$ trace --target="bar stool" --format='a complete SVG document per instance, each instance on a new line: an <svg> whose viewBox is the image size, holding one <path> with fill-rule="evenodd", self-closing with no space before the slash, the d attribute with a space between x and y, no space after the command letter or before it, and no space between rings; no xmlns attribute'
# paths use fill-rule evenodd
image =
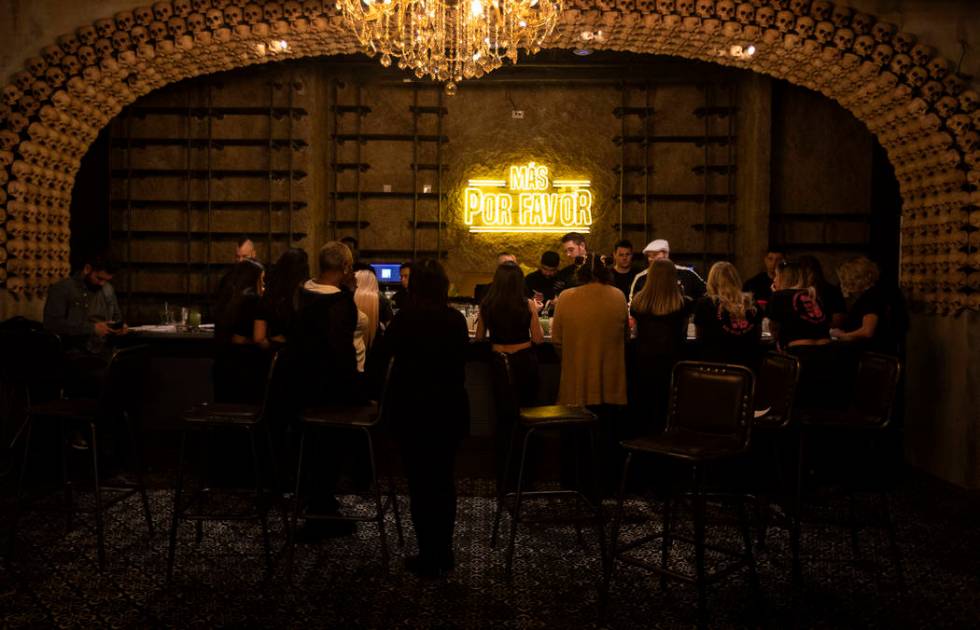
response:
<svg viewBox="0 0 980 630"><path fill-rule="evenodd" d="M384 501L378 477L374 444L378 430L384 419L384 400L394 361L390 360L388 364L380 403L374 402L358 405L344 405L305 409L301 415L302 431L300 440L292 516L289 540L289 572L291 576L296 541L297 521L300 516L307 520L320 521L373 522L378 526L382 563L386 574L389 568L389 555L385 522L385 515L390 508L394 516L399 547L404 544L403 531L398 503L389 468L386 475L388 479L387 502ZM363 435L370 466L370 483L375 505L373 513L364 515L351 515L316 513L301 509L302 503L301 497L307 438L311 431L333 431L358 433Z"/></svg>
<svg viewBox="0 0 980 630"><path fill-rule="evenodd" d="M799 380L800 362L797 357L784 353L770 352L763 357L760 364L754 405L757 410L752 429L755 434L752 449L760 464L755 482L759 488L757 504L759 545L764 547L771 513L769 497L774 491L781 494L784 490L783 467L780 458L781 453L796 450L780 448L789 444L786 434L792 425L794 401ZM797 585L800 574L799 541L799 505L795 502L797 482L794 478L792 488L786 496L793 496L792 506L787 525L790 532L792 555L792 573ZM793 471L798 474L799 468L794 461ZM770 479L775 480L775 484L770 483Z"/></svg>
<svg viewBox="0 0 980 630"><path fill-rule="evenodd" d="M661 589L666 589L666 578L696 584L698 593L698 626L707 626L706 590L708 585L744 567L748 568L753 591L759 593L748 520L744 505L745 496L738 501L739 519L744 545L743 553L711 546L712 550L736 557L738 561L708 575L705 564L705 505L707 496L703 487L704 467L740 457L748 453L753 413L754 378L752 371L742 366L688 361L681 361L674 368L666 429L663 434L624 441L622 445L627 451L613 525L611 548L605 571L600 599L601 609L605 609L616 560L661 574ZM655 455L690 466L694 477L692 489L694 540L672 533L672 497L670 491L664 503L663 527L660 533L644 536L621 547L617 547L626 485L633 456ZM696 573L692 576L672 570L668 565L671 542L675 538L694 544ZM661 542L661 563L653 565L626 554L658 538Z"/></svg>
<svg viewBox="0 0 980 630"><path fill-rule="evenodd" d="M106 559L104 513L115 505L139 493L149 534L153 534L152 517L143 479L141 450L134 437L130 419L138 401L148 355L148 346L133 346L113 352L107 367L99 398L56 399L31 405L25 429L25 449L17 493L17 505L11 529L11 551L13 547L20 515L25 508L24 485L28 469L32 433L36 423L43 421L56 421L61 442L60 465L62 478L63 502L67 528L71 529L73 516L77 512L94 514L99 568L104 571ZM109 484L104 483L99 468L99 425L116 422L124 429L126 446L130 455L135 481L124 480ZM93 508L79 508L74 502L74 483L70 479L68 467L68 427L86 432L93 480L94 504Z"/></svg>
<svg viewBox="0 0 980 630"><path fill-rule="evenodd" d="M176 556L176 544L178 528L181 521L193 521L196 528L196 543L203 538L203 522L256 521L260 524L262 533L267 577L271 574L273 565L268 520L269 501L266 499L256 434L264 432L270 466L269 475L273 488L278 489L278 478L268 425L271 420L271 394L274 380L279 378L282 363L278 352L272 356L267 374L262 405L222 403L213 404L203 403L190 408L181 415L182 426L171 519L167 568L167 583L172 580ZM188 501L184 502L184 464L188 439L192 435L215 432L232 433L245 433L249 444L249 456L252 472L254 494L251 509L246 511L212 511L199 508L198 504L206 493L198 488Z"/></svg>
<svg viewBox="0 0 980 630"><path fill-rule="evenodd" d="M865 448L860 451L862 461L874 463L876 473L878 468L876 444L878 439L885 435L890 428L902 367L897 357L871 352L862 352L858 358L857 377L850 402L845 409L801 409L797 414L800 423L796 499L797 506L802 506L802 479L809 444L816 436L833 437L836 445L862 444ZM874 488L881 501L881 516L878 522L864 524L882 528L886 531L899 585L904 589L904 570L894 524L890 514L889 497L885 481L879 478ZM848 496L849 506L848 522L851 532L852 549L856 559L860 558L859 531L861 525L857 522L855 512L855 488L860 476L851 471L846 476L845 488ZM835 450L835 457L841 454Z"/></svg>
<svg viewBox="0 0 980 630"><path fill-rule="evenodd" d="M504 394L497 402L498 414L509 413L516 415L506 460L504 476L498 486L497 501L491 538L491 547L496 547L502 512L507 509L511 518L509 537L506 559L506 572L509 580L513 575L513 563L518 525L522 522L543 522L545 519L527 520L521 517L523 500L562 497L576 498L587 514L576 519L577 529L581 520L591 520L596 528L599 541L600 559L605 559L605 547L601 501L598 497L599 492L597 447L595 433L598 426L598 416L582 406L554 405L519 408L508 355L504 353L494 353L494 375L504 386L498 389ZM593 485L597 497L595 504L578 488L570 490L524 490L524 482L527 465L528 446L533 434L540 431L564 431L571 430L585 432L588 436L592 461ZM515 449L520 441L521 446L516 489L508 492L506 486L510 478ZM576 474L579 467L579 454L576 448ZM508 499L513 499L513 506L506 506Z"/></svg>

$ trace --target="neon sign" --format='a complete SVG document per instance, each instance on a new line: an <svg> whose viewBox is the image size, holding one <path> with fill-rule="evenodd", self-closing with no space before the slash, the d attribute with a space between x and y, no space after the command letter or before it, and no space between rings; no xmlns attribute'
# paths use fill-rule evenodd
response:
<svg viewBox="0 0 980 630"><path fill-rule="evenodd" d="M512 165L509 170L508 179L470 179L464 193L464 222L472 233L563 233L571 231L588 233L592 222L592 197L589 179L551 179L548 167L532 161L522 165Z"/></svg>

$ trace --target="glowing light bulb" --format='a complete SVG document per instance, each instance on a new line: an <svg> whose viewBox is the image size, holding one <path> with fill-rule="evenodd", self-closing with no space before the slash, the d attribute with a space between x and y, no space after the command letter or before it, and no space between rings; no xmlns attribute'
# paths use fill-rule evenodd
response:
<svg viewBox="0 0 980 630"><path fill-rule="evenodd" d="M745 49L745 53L749 56L755 55L756 49L754 45L750 45Z"/></svg>
<svg viewBox="0 0 980 630"><path fill-rule="evenodd" d="M472 16L477 17L481 16L483 12L483 6L481 0L472 0L470 7Z"/></svg>

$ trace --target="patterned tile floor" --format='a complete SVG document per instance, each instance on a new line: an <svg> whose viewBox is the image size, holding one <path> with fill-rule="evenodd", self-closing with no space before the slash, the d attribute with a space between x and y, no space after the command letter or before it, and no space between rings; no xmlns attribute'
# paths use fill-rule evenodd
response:
<svg viewBox="0 0 980 630"><path fill-rule="evenodd" d="M0 564L0 628L186 627L553 628L594 627L629 628L689 627L695 622L693 589L677 583L662 593L655 578L638 569L620 566L613 585L609 615L603 624L598 618L597 595L599 568L594 534L585 529L585 547L578 545L573 526L533 527L519 533L514 581L505 578L503 550L488 547L493 510L490 483L462 481L457 534L457 569L447 581L422 581L403 571L402 560L415 547L409 528L404 549L397 547L391 526L392 570L387 577L381 570L376 527L362 524L354 537L299 547L292 583L287 580L284 563L279 563L271 580L263 583L261 536L251 524L207 524L202 543L195 545L193 526L185 525L180 532L177 570L172 588L164 584L170 492L155 489L150 496L157 534L149 539L136 502L121 504L108 519L108 571L98 573L93 529L83 520L66 535L62 519L37 513L25 517L15 560ZM743 572L709 590L711 627L918 628L974 628L980 616L980 507L977 493L966 493L911 472L892 501L909 589L899 591L884 535L871 530L860 533L864 560L855 563L847 529L807 526L803 539L805 591L801 607L795 609L790 585L788 535L773 529L766 549L757 553L764 600L756 607ZM632 500L623 532L626 539L660 521L645 502ZM740 538L732 527L711 528L714 541L737 547ZM846 504L828 500L821 511L846 515ZM274 519L274 542L283 543L282 526ZM0 501L5 513L10 506L9 495Z"/></svg>

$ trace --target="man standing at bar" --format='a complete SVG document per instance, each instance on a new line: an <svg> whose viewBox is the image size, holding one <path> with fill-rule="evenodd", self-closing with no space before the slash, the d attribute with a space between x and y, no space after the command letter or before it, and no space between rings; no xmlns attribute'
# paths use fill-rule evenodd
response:
<svg viewBox="0 0 980 630"><path fill-rule="evenodd" d="M492 283L487 283L485 284L476 284L474 288L474 301L478 304L482 303L483 300ZM498 267L507 262L511 262L517 265L517 257L513 254L507 251L498 253L496 259ZM494 270L496 272L496 266Z"/></svg>
<svg viewBox="0 0 980 630"><path fill-rule="evenodd" d="M752 293L756 301L764 307L771 298L773 292L772 287L778 265L785 259L785 253L771 246L768 250L764 259L765 270L754 276L745 282L743 286L743 291Z"/></svg>
<svg viewBox="0 0 980 630"><path fill-rule="evenodd" d="M239 238L235 254L235 263L242 262L246 260L256 260L256 250L253 242L248 235Z"/></svg>
<svg viewBox="0 0 980 630"><path fill-rule="evenodd" d="M553 251L546 251L541 256L538 270L528 274L525 278L525 289L528 297L543 305L556 297L557 293L556 285L558 269L560 262L560 257L558 253Z"/></svg>
<svg viewBox="0 0 980 630"><path fill-rule="evenodd" d="M579 268L588 264L594 269L598 266L605 266L605 258L595 254L589 255L585 236L576 232L571 232L564 235L561 240L561 250L572 263L558 272L556 287L559 293L565 289L574 287L578 285L576 275Z"/></svg>
<svg viewBox="0 0 980 630"><path fill-rule="evenodd" d="M675 264L680 285L685 296L695 301L704 296L707 290L704 280L691 268ZM647 258L649 263L659 259L669 259L670 255L669 241L662 239L656 239L648 244L643 251ZM629 302L640 291L645 284L648 270L642 270L635 278L629 292Z"/></svg>
<svg viewBox="0 0 980 630"><path fill-rule="evenodd" d="M356 385L356 355L354 347L354 334L358 319L358 311L353 298L353 257L347 246L337 241L329 241L321 248L318 257L319 275L304 284L300 292L300 306L296 330L295 365L296 402L303 408L359 403L362 397ZM342 462L349 450L344 439L334 435L328 436L322 433L315 437L315 484L319 491L310 498L309 512L317 514L335 514L339 512L339 504L334 495ZM315 521L307 520L299 534L300 541L311 542L327 536L350 535L354 530L353 523L344 521Z"/></svg>
<svg viewBox="0 0 980 630"><path fill-rule="evenodd" d="M613 256L614 264L612 270L612 284L621 290L624 295L624 299L629 295L631 286L638 272L633 263L633 245L629 240L623 239L614 246Z"/></svg>

